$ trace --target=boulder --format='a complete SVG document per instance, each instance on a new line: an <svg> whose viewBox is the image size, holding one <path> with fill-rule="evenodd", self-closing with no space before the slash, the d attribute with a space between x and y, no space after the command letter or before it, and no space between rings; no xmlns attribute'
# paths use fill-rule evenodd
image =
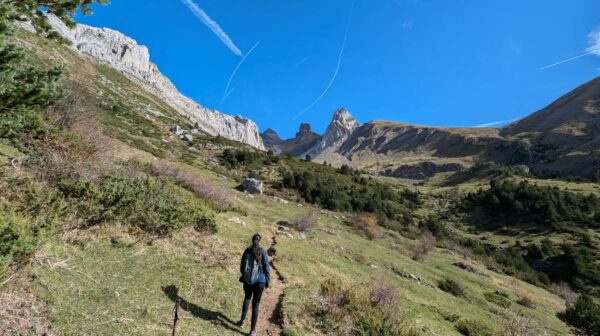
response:
<svg viewBox="0 0 600 336"><path fill-rule="evenodd" d="M184 132L182 128L178 125L175 125L170 128L170 132L178 136L182 135Z"/></svg>
<svg viewBox="0 0 600 336"><path fill-rule="evenodd" d="M244 228L246 225L246 224L243 220L238 217L233 217L228 220L228 221L233 223L242 225Z"/></svg>
<svg viewBox="0 0 600 336"><path fill-rule="evenodd" d="M243 185L243 190L249 193L250 194L262 194L264 186L263 182L257 179L251 178L246 178L243 182L242 187Z"/></svg>
<svg viewBox="0 0 600 336"><path fill-rule="evenodd" d="M186 141L187 142L191 142L189 143L193 142L193 136L190 134L185 134L182 136L182 140Z"/></svg>
<svg viewBox="0 0 600 336"><path fill-rule="evenodd" d="M530 172L530 168L526 165L517 165L513 167L519 175L528 175Z"/></svg>

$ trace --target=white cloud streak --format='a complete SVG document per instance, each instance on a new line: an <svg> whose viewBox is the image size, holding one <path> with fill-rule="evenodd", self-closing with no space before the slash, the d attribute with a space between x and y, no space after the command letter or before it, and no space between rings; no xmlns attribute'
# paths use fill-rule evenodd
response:
<svg viewBox="0 0 600 336"><path fill-rule="evenodd" d="M295 120L298 118L317 104L327 93L335 81L338 75L347 41L348 33L355 4L355 0L353 0L351 8L349 13L346 27L343 41L338 58L338 62L337 63L336 68L330 81L323 92L310 104L291 119Z"/></svg>
<svg viewBox="0 0 600 336"><path fill-rule="evenodd" d="M584 57L590 55L600 56L600 28L599 28L589 34L588 35L588 46L585 51L577 55L554 63L540 68L540 70L544 70L555 67L559 65L573 61Z"/></svg>
<svg viewBox="0 0 600 336"><path fill-rule="evenodd" d="M540 68L540 70L545 70L562 64L567 63L580 58L593 54L595 52L586 52L581 54L562 60L557 62Z"/></svg>
<svg viewBox="0 0 600 336"><path fill-rule="evenodd" d="M473 128L486 128L503 126L518 120L522 118L514 118L516 119L511 119L507 120L497 121L486 123L479 125L473 126Z"/></svg>
<svg viewBox="0 0 600 336"><path fill-rule="evenodd" d="M218 23L211 19L209 15L203 10L194 2L191 0L181 0L181 2L189 8L192 13L210 29L211 29L216 36L236 55L242 57L243 55L241 51L234 43L224 30L220 26Z"/></svg>
<svg viewBox="0 0 600 336"><path fill-rule="evenodd" d="M238 63L231 74L228 80L227 84L225 88L221 102L221 107L227 97L232 93L228 90L233 80L239 69L244 62L260 44L260 40L246 53Z"/></svg>

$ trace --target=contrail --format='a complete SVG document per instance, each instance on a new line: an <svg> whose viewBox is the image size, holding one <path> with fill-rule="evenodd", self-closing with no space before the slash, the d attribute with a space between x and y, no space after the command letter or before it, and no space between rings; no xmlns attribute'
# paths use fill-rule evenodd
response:
<svg viewBox="0 0 600 336"><path fill-rule="evenodd" d="M312 56L308 56L306 57L295 64L294 63L293 68L295 68L303 64L310 59L311 59Z"/></svg>
<svg viewBox="0 0 600 336"><path fill-rule="evenodd" d="M259 41L245 54L237 65L234 69L229 78L223 94L223 96L220 105L222 105L225 100L230 93L229 90L230 85L234 77L241 66L250 54L257 48L260 43L260 41Z"/></svg>
<svg viewBox="0 0 600 336"><path fill-rule="evenodd" d="M347 40L348 34L349 29L354 8L355 4L355 0L353 0L351 8L349 13L346 27L343 42L342 47L339 54L336 68L330 81L323 92L307 107L300 112L292 118L292 121L296 119L316 105L326 94L331 87L335 81L339 71L341 64Z"/></svg>
<svg viewBox="0 0 600 336"><path fill-rule="evenodd" d="M498 121L486 123L480 125L474 126L471 127L475 128L485 128L489 127L502 126L511 123L520 119L522 118L516 118L514 119L504 120L502 121Z"/></svg>
<svg viewBox="0 0 600 336"><path fill-rule="evenodd" d="M230 90L224 95L222 99L223 101L229 97L234 90L235 92L235 87L234 87Z"/></svg>
<svg viewBox="0 0 600 336"><path fill-rule="evenodd" d="M581 58L589 55L595 53L595 51L590 51L583 53L573 57L557 62L540 68L540 70L543 70L551 68L562 64L565 63Z"/></svg>
<svg viewBox="0 0 600 336"><path fill-rule="evenodd" d="M195 16L203 22L235 55L242 57L242 52L234 43L231 39L215 21L211 19L207 13L199 7L196 3L191 0L181 0L181 2L189 8Z"/></svg>

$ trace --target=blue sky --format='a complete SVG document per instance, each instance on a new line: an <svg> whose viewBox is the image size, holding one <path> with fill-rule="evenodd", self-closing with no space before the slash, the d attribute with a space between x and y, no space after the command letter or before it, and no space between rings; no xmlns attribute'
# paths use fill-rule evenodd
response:
<svg viewBox="0 0 600 336"><path fill-rule="evenodd" d="M346 107L361 123L376 119L440 126L473 126L523 117L545 106L563 94L600 74L600 50L583 57L546 69L541 68L581 54L594 45L591 36L600 26L600 0L452 0L356 0L351 11L353 0L194 0L196 13L191 0L113 0L109 6L96 6L94 15L77 18L82 23L119 30L150 48L151 58L182 92L208 108L217 109L229 114L241 114L255 120L263 131L270 126L284 137L293 137L300 122L309 122L317 132L323 132L336 108ZM230 76L244 55L248 55L230 83L230 92L222 104L222 99ZM322 95L330 83L330 88L316 104L297 118L292 119ZM247 53L259 42L251 54Z"/></svg>

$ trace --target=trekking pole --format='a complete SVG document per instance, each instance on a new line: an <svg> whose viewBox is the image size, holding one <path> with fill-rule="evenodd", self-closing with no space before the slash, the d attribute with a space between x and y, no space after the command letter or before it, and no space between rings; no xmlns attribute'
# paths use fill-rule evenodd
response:
<svg viewBox="0 0 600 336"><path fill-rule="evenodd" d="M180 305L181 300L179 297L176 301L173 311L174 317L173 323L172 336L175 336L176 334L176 326L177 322L179 319L178 313Z"/></svg>

